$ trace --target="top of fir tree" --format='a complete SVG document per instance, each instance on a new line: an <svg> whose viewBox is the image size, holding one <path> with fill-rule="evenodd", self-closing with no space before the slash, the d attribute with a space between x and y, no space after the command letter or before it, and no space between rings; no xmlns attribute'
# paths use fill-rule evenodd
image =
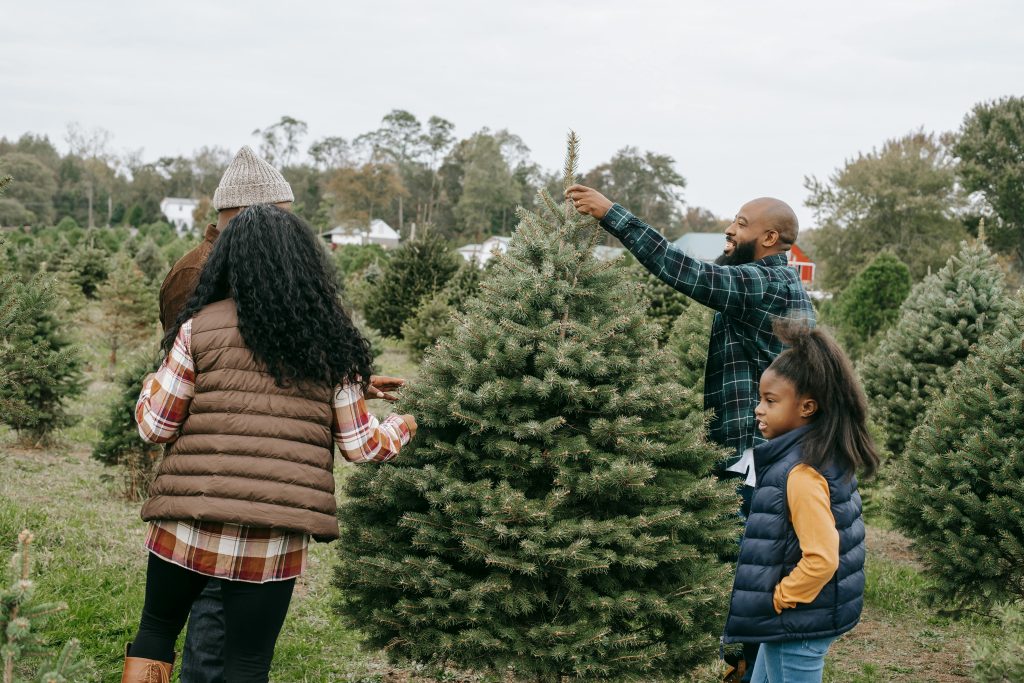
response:
<svg viewBox="0 0 1024 683"><path fill-rule="evenodd" d="M896 454L900 453L910 432L920 421L929 402L943 390L950 369L967 357L973 345L992 330L995 322L1005 305L1004 276L989 249L980 241L963 243L958 253L951 256L944 267L915 286L900 308L899 319L886 332L875 350L866 356L858 368L877 421L882 425L886 433L888 447Z"/></svg>
<svg viewBox="0 0 1024 683"><path fill-rule="evenodd" d="M735 493L710 475L722 453L705 439L705 417L692 391L673 381L673 358L655 344L656 326L649 322L635 282L627 281L625 270L595 259L591 250L601 235L596 221L542 192L537 213L524 209L507 253L499 257L453 333L433 348L399 408L415 414L421 426L412 448L384 467L359 469L349 480L348 500L338 515L344 525L337 582L343 593L342 609L375 646L386 646L392 658L452 663L465 668L514 671L543 681L565 675L592 680L675 675L714 655L728 594L728 568L718 558L732 552L738 532ZM574 182L578 141L570 135L565 184Z"/></svg>

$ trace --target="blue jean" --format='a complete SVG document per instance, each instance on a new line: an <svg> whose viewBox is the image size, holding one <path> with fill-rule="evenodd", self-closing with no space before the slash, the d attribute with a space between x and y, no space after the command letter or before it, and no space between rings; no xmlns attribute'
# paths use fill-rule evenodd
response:
<svg viewBox="0 0 1024 683"><path fill-rule="evenodd" d="M828 638L761 643L751 679L752 683L821 683L824 665L825 656L835 637Z"/></svg>
<svg viewBox="0 0 1024 683"><path fill-rule="evenodd" d="M210 579L199 597L194 601L189 616L180 672L180 683L224 683L224 667L223 650L225 638L225 622L223 600L221 594L221 581L217 579Z"/></svg>

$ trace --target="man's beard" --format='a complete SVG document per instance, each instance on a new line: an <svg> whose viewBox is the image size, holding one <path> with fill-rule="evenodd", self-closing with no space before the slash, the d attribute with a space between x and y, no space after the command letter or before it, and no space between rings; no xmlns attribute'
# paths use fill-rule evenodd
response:
<svg viewBox="0 0 1024 683"><path fill-rule="evenodd" d="M722 253L714 262L716 265L727 266L741 265L753 262L755 258L756 240L752 240L742 243L737 243L730 254Z"/></svg>

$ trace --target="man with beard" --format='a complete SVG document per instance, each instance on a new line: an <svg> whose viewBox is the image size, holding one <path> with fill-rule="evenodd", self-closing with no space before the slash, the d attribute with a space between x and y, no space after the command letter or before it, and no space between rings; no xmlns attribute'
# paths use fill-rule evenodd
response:
<svg viewBox="0 0 1024 683"><path fill-rule="evenodd" d="M715 310L705 371L704 408L714 412L708 433L711 440L728 448L734 454L720 467L720 477L746 477L739 489L743 499L741 514L747 516L754 483L753 446L765 440L756 428L754 410L759 400L759 377L784 348L772 329L776 318L798 317L813 325L815 312L795 270L787 265L787 253L798 237L798 218L787 204L775 198L758 198L744 204L725 232L725 249L713 265L687 255L642 220L593 189L577 184L565 191L578 212L595 217L603 228L616 237L652 274L694 300ZM757 653L757 644L744 644L744 658L747 663L745 681L749 679ZM734 676L743 670L738 666Z"/></svg>

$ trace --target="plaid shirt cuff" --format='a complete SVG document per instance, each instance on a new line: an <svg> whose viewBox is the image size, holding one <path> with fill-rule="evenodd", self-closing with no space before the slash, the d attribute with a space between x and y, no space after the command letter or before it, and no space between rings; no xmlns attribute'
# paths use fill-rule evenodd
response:
<svg viewBox="0 0 1024 683"><path fill-rule="evenodd" d="M614 236L621 239L630 227L630 219L634 218L633 214L616 202L600 221L600 225L606 230Z"/></svg>
<svg viewBox="0 0 1024 683"><path fill-rule="evenodd" d="M667 240L659 233L616 202L601 220L600 225L611 234L619 239L626 248L642 262L661 246L667 247Z"/></svg>

